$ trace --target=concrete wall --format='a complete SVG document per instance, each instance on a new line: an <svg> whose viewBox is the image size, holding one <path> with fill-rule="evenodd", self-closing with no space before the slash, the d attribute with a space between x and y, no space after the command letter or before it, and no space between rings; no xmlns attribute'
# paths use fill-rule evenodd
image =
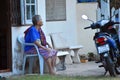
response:
<svg viewBox="0 0 120 80"><path fill-rule="evenodd" d="M63 32L63 33L66 38L66 39L70 45L74 45L77 44L77 35L76 37L77 33L76 29L77 31L76 22L76 1L78 0L66 0L66 21L55 21L47 22L46 24L46 28L47 34L51 33L62 32Z"/></svg>
<svg viewBox="0 0 120 80"><path fill-rule="evenodd" d="M96 15L97 3L80 3L78 4L77 5L76 10L77 8L76 12L77 10L76 14L77 18L77 36L78 44L80 44L84 46L84 48L80 50L80 54L87 54L88 52L92 52L96 53L95 44L94 46L93 38L95 31L96 30L89 29L85 30L84 27L86 27L90 25L92 23L90 21L82 19L81 16L84 14L88 16L90 20L91 19L94 21L96 21Z"/></svg>
<svg viewBox="0 0 120 80"><path fill-rule="evenodd" d="M23 54L21 52L21 48L17 41L17 37L21 34L23 34L23 33L27 27L23 26L24 27L12 27L12 35L11 33L12 37L12 58L13 62L12 60L12 66L13 72L14 74L18 74L19 71L22 70L22 60Z"/></svg>

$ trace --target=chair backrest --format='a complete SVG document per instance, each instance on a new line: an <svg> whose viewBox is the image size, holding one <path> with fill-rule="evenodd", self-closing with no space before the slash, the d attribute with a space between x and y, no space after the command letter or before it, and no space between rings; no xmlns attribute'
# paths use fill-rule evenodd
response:
<svg viewBox="0 0 120 80"><path fill-rule="evenodd" d="M24 39L24 34L20 35L17 37L18 44L19 42L21 46L21 52L24 53L24 42L25 44Z"/></svg>
<svg viewBox="0 0 120 80"><path fill-rule="evenodd" d="M23 54L24 52L24 47L27 46L34 46L37 52L38 55L39 53L39 51L37 46L33 43L25 43L24 37L23 33L22 35L20 35L17 37L17 41L21 44L22 52ZM35 53L34 55L36 55ZM32 53L32 55L33 55L33 54Z"/></svg>
<svg viewBox="0 0 120 80"><path fill-rule="evenodd" d="M22 45L23 45L25 41L24 40L24 35L20 35L17 37L17 41Z"/></svg>

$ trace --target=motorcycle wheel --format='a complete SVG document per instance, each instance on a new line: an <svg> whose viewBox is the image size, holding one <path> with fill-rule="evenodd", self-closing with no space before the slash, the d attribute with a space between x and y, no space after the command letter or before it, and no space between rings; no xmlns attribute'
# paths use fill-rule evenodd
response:
<svg viewBox="0 0 120 80"><path fill-rule="evenodd" d="M120 74L120 56L118 59L117 57L117 62L115 68L116 74Z"/></svg>
<svg viewBox="0 0 120 80"><path fill-rule="evenodd" d="M114 64L111 58L109 56L105 58L106 62L106 67L109 72L110 76L115 77L116 75L115 65Z"/></svg>
<svg viewBox="0 0 120 80"><path fill-rule="evenodd" d="M120 67L115 67L116 74L120 74Z"/></svg>

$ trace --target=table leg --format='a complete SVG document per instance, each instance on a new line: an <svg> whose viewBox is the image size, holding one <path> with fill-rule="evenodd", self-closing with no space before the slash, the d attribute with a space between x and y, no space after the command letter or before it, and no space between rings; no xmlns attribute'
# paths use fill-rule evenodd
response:
<svg viewBox="0 0 120 80"><path fill-rule="evenodd" d="M80 63L80 60L78 52L79 52L79 49L73 49L74 53L73 60L74 63Z"/></svg>

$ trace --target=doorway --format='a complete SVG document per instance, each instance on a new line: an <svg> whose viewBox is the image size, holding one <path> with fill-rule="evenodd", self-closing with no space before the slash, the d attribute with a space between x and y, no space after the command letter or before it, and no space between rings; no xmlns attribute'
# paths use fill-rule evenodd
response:
<svg viewBox="0 0 120 80"><path fill-rule="evenodd" d="M10 0L3 0L0 4L0 73L3 72L7 72L12 70L12 53L11 50L12 52L11 45L11 26L10 15L10 11L9 7L10 3Z"/></svg>

